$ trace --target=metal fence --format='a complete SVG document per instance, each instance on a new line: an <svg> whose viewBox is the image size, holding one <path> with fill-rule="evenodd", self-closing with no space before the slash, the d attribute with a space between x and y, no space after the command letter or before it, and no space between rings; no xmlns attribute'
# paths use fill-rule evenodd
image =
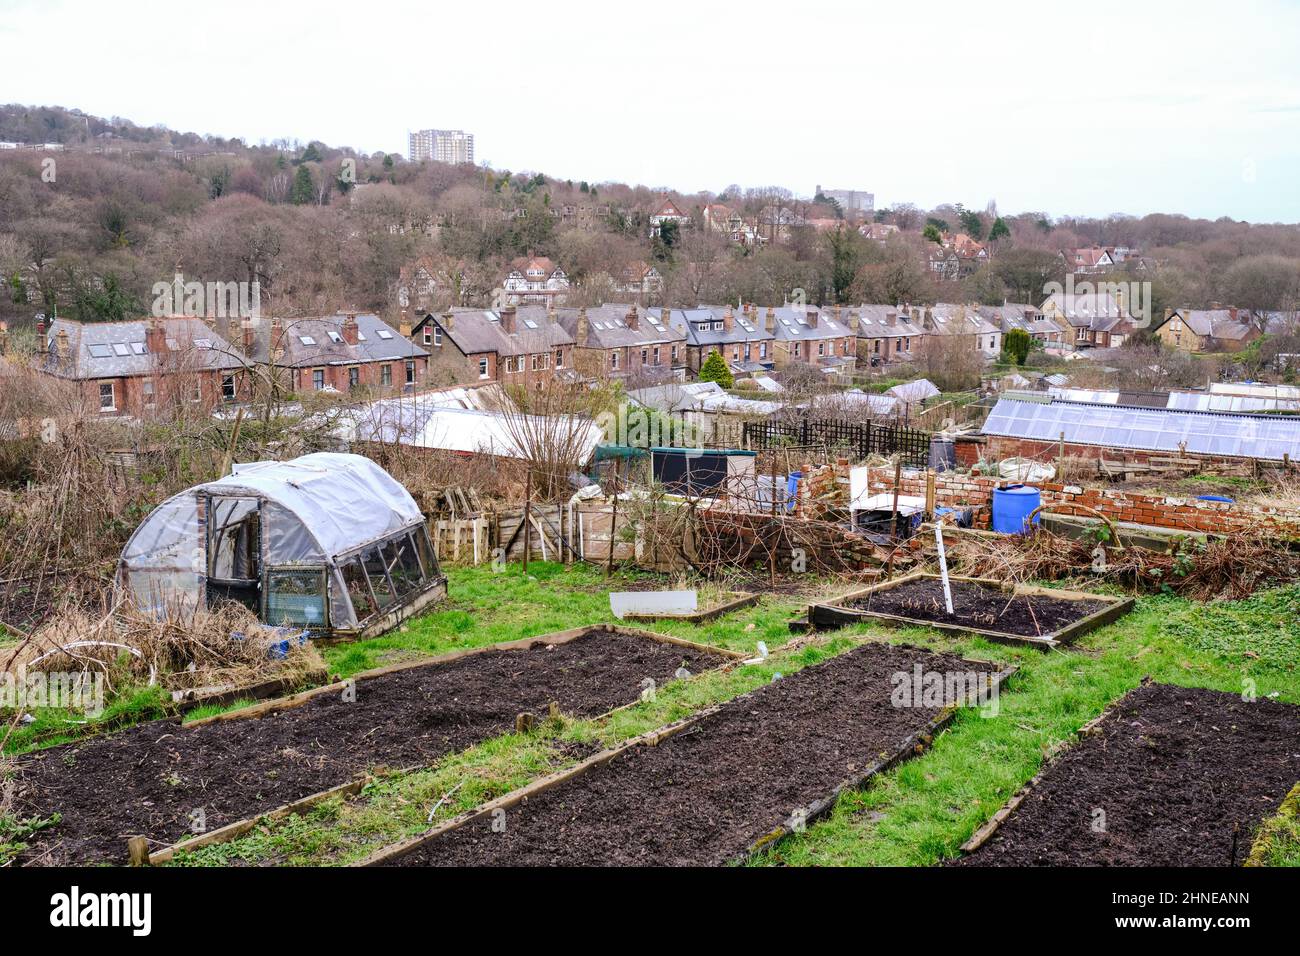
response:
<svg viewBox="0 0 1300 956"><path fill-rule="evenodd" d="M844 448L852 451L859 460L874 454L886 456L901 454L905 465L920 468L928 467L931 435L927 432L900 425L834 420L812 420L806 418L796 422L758 421L745 423L743 433L744 447L761 451L792 446L819 446L828 448Z"/></svg>

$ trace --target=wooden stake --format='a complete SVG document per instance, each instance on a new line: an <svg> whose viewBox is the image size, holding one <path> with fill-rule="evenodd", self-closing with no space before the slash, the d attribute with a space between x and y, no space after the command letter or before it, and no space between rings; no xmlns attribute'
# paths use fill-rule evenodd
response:
<svg viewBox="0 0 1300 956"><path fill-rule="evenodd" d="M523 517L523 571L526 576L528 570L530 543L531 493L532 477L530 468L526 480L525 503Z"/></svg>
<svg viewBox="0 0 1300 956"><path fill-rule="evenodd" d="M617 518L618 484L620 458L614 458L614 476L613 480L611 514L611 524L609 536L609 548L607 557L606 578L611 576L613 567Z"/></svg>
<svg viewBox="0 0 1300 956"><path fill-rule="evenodd" d="M135 867L146 866L148 862L149 855L147 838L143 836L135 836L128 839L128 853L130 866Z"/></svg>

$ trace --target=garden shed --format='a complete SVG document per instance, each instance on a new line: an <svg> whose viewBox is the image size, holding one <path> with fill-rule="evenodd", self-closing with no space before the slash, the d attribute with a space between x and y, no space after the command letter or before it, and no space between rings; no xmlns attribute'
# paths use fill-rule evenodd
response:
<svg viewBox="0 0 1300 956"><path fill-rule="evenodd" d="M289 461L235 465L230 475L183 491L156 508L133 533L120 558L117 576L118 592L131 595L139 607L161 614L231 600L247 605L266 623L299 625L321 634L370 636L382 632L446 594L446 581L437 564L422 514L407 490L371 460L352 454L314 453Z"/></svg>

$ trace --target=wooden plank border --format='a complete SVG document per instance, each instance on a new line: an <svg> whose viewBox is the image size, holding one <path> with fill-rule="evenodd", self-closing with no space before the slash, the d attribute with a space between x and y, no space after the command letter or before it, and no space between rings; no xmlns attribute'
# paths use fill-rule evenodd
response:
<svg viewBox="0 0 1300 956"><path fill-rule="evenodd" d="M962 707L951 703L921 728L904 739L895 751L877 759L860 773L845 779L825 796L814 801L808 806L802 822L804 826L831 812L838 800L843 794L861 789L874 778L912 757L921 755L948 726ZM757 856L797 830L798 826L792 818L753 842L737 860L742 862ZM999 695L1003 686L1018 670L1018 666L1010 665L990 674L990 691ZM964 658L962 659L974 664L990 665L995 662Z"/></svg>
<svg viewBox="0 0 1300 956"><path fill-rule="evenodd" d="M807 626L814 629L825 627L831 629L862 622L878 622L889 626L926 628L957 636L977 635L996 642L1048 650L1072 643L1084 634L1112 622L1132 610L1135 605L1134 598L1063 589L1055 589L1026 584L1015 584L1015 595L1034 595L1059 598L1071 601L1098 601L1105 606L1066 626L1038 637L1014 634L990 629L932 621L844 606L848 603L916 581L938 579L939 575L926 572L914 572L907 575L846 594L829 601L810 603L807 612ZM1003 582L989 578L950 576L950 580L1000 588ZM798 622L791 622L792 631Z"/></svg>
<svg viewBox="0 0 1300 956"><path fill-rule="evenodd" d="M626 614L622 620L637 622L678 621L693 623L702 623L743 608L755 605L759 602L761 595L747 592L726 592L737 596L723 603L688 615L662 614Z"/></svg>
<svg viewBox="0 0 1300 956"><path fill-rule="evenodd" d="M1061 755L1081 738L1095 734L1100 726L1133 691L1129 690L1106 706L1100 714L1084 723L1075 733L1059 741L1050 748L1036 774L1013 793L1004 804L961 845L960 850L963 854L972 853L989 840L1002 824L1041 782L1043 778L1059 759Z"/></svg>
<svg viewBox="0 0 1300 956"><path fill-rule="evenodd" d="M340 692L353 682L360 683L390 674L423 667L432 667L491 651L508 650L526 650L539 643L553 645L568 643L594 631L607 631L679 646L714 655L725 660L744 659L744 654L667 635L611 624L599 623L531 637L455 650L430 657L401 662L357 673L351 677L292 695L267 701L193 721L182 725L188 728L221 721L257 718L303 705L316 696Z"/></svg>
<svg viewBox="0 0 1300 956"><path fill-rule="evenodd" d="M703 719L752 696L760 688L710 706L686 718L630 739L594 755L567 769L550 774L520 788L470 810L429 830L377 850L353 865L361 867L384 866L402 858L444 834L488 817L498 810L508 810L545 791L579 777L591 770L606 764L635 747L654 746L694 726ZM938 733L951 722L959 708L952 704L915 733L905 739L894 753L873 763L865 772L841 783L828 795L813 802L806 819L811 820L828 812L843 791L859 788L874 776L924 750ZM739 857L745 859L772 845L792 832L792 825L787 822L757 840ZM1018 669L1014 664L990 673L991 687L998 690ZM962 658L973 664L997 666L994 662ZM913 648L931 656L937 653L924 648Z"/></svg>

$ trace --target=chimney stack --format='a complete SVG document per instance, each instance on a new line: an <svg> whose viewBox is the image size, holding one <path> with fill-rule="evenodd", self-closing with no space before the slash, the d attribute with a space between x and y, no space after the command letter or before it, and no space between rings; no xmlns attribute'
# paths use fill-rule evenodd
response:
<svg viewBox="0 0 1300 956"><path fill-rule="evenodd" d="M511 305L502 307L499 313L502 330L509 334L513 335L516 330L516 322L517 310L515 306Z"/></svg>
<svg viewBox="0 0 1300 956"><path fill-rule="evenodd" d="M774 333L776 329L776 317L774 309L770 305L767 309L765 319L765 324L766 330L770 333Z"/></svg>
<svg viewBox="0 0 1300 956"><path fill-rule="evenodd" d="M818 327L819 311L816 307L811 307L806 309L805 316L807 324L810 329L814 329ZM839 309L837 305L835 312L836 319L839 319Z"/></svg>
<svg viewBox="0 0 1300 956"><path fill-rule="evenodd" d="M345 317L342 327L342 336L346 344L352 346L359 344L359 329L354 313L348 313ZM407 338L410 338L408 328ZM402 314L405 315L405 309Z"/></svg>
<svg viewBox="0 0 1300 956"><path fill-rule="evenodd" d="M226 340L232 347L236 347L240 337L241 321L238 317L229 317L227 323L227 330L225 336Z"/></svg>
<svg viewBox="0 0 1300 956"><path fill-rule="evenodd" d="M898 317L897 312L892 311L885 314L885 323L888 327L893 328L897 326L897 321Z"/></svg>
<svg viewBox="0 0 1300 956"><path fill-rule="evenodd" d="M273 362L278 364L284 358L284 325L280 319L273 319L271 327L271 335L270 352Z"/></svg>
<svg viewBox="0 0 1300 956"><path fill-rule="evenodd" d="M43 337L46 330L46 324L43 317L36 323L36 330L38 337Z"/></svg>
<svg viewBox="0 0 1300 956"><path fill-rule="evenodd" d="M575 338L577 347L585 347L588 345L589 333L589 321L586 308L584 307L579 309L577 321Z"/></svg>
<svg viewBox="0 0 1300 956"><path fill-rule="evenodd" d="M856 335L859 329L860 319L859 314L855 311L850 311L849 314L847 324L848 329L852 334Z"/></svg>
<svg viewBox="0 0 1300 956"><path fill-rule="evenodd" d="M66 329L60 329L56 336L56 352L58 360L61 365L66 365L69 361L70 356L69 343L69 337Z"/></svg>
<svg viewBox="0 0 1300 956"><path fill-rule="evenodd" d="M639 318L637 306L634 303L630 308L625 317L627 327L634 331L639 329Z"/></svg>
<svg viewBox="0 0 1300 956"><path fill-rule="evenodd" d="M246 319L241 322L242 342L243 351L245 356L252 357L255 350L255 332L251 320Z"/></svg>
<svg viewBox="0 0 1300 956"><path fill-rule="evenodd" d="M412 323L409 310L403 307L399 312L399 334L405 339L410 340L412 333ZM350 316L352 317L355 322L355 316Z"/></svg>
<svg viewBox="0 0 1300 956"><path fill-rule="evenodd" d="M449 309L442 314L442 325L445 331L449 333L454 329L454 315L453 310Z"/></svg>
<svg viewBox="0 0 1300 956"><path fill-rule="evenodd" d="M167 353L166 340L166 332L157 318L152 317L147 320L146 331L146 346L149 353L156 356L161 356Z"/></svg>
<svg viewBox="0 0 1300 956"><path fill-rule="evenodd" d="M555 324L558 320L558 313L553 299L548 302L547 315L547 322L550 324Z"/></svg>
<svg viewBox="0 0 1300 956"><path fill-rule="evenodd" d="M727 332L731 332L734 328L734 316L731 307L728 305L724 312L723 319L724 330Z"/></svg>

